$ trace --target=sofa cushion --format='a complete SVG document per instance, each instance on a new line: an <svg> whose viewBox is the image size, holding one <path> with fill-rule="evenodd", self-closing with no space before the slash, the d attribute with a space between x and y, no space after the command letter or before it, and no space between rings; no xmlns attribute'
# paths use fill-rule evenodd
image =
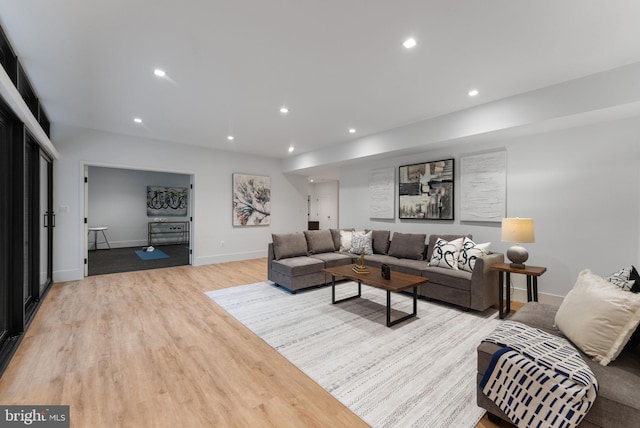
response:
<svg viewBox="0 0 640 428"><path fill-rule="evenodd" d="M594 274L589 269L581 271L573 288L565 297L555 316L555 323L562 333L586 354L602 365L606 366L617 357L624 347L640 322L640 295L625 291Z"/></svg>
<svg viewBox="0 0 640 428"><path fill-rule="evenodd" d="M372 230L372 245L374 254L387 254L389 249L390 231L386 230Z"/></svg>
<svg viewBox="0 0 640 428"><path fill-rule="evenodd" d="M292 257L305 256L307 255L307 242L304 234L300 232L296 233L286 234L272 234L273 247L274 251L274 256L276 260Z"/></svg>
<svg viewBox="0 0 640 428"><path fill-rule="evenodd" d="M425 246L426 234L407 234L394 232L389 248L388 253L389 256L406 259L419 260L423 260L424 248Z"/></svg>
<svg viewBox="0 0 640 428"><path fill-rule="evenodd" d="M454 270L458 270L458 261L463 242L463 238L459 238L452 241L447 241L443 239L439 238L436 242L432 252L431 258L429 261L430 266L447 268Z"/></svg>
<svg viewBox="0 0 640 428"><path fill-rule="evenodd" d="M294 257L277 260L272 262L272 270L288 276L292 277L316 273L320 272L324 267L324 262L321 260L305 256L300 257Z"/></svg>
<svg viewBox="0 0 640 428"><path fill-rule="evenodd" d="M471 239L465 236L458 260L458 268L469 272L473 272L477 258L490 253L489 250L490 242L479 244L474 243Z"/></svg>
<svg viewBox="0 0 640 428"><path fill-rule="evenodd" d="M351 264L353 263L353 257L347 254L335 252L326 252L328 253L314 254L311 256L312 258L323 261L326 267L333 267Z"/></svg>
<svg viewBox="0 0 640 428"><path fill-rule="evenodd" d="M372 243L372 232L370 231L368 232L354 232L352 235L350 253L360 255L364 248L364 254L369 255L373 254Z"/></svg>
<svg viewBox="0 0 640 428"><path fill-rule="evenodd" d="M428 262L423 260L401 259L397 259L393 262L387 263L390 267L391 271L391 277L393 280L393 272L395 271L408 274L419 276L423 276L422 274L428 267Z"/></svg>
<svg viewBox="0 0 640 428"><path fill-rule="evenodd" d="M598 381L598 393L597 398L585 419L597 426L607 427L608 426L626 427L635 425L629 421L640 421L640 394L638 394L638 385L640 385L640 354L632 351L624 351L615 360L605 367L584 356L584 360L590 367Z"/></svg>
<svg viewBox="0 0 640 428"><path fill-rule="evenodd" d="M520 322L529 326L540 329L552 334L563 337L562 333L556 328L554 320L559 306L557 306L535 302L528 302L521 308L517 310L514 314L510 316L510 320Z"/></svg>
<svg viewBox="0 0 640 428"><path fill-rule="evenodd" d="M445 285L449 287L467 291L471 291L471 281L472 275L470 272L439 267L428 266L423 271L421 275L429 279L429 283Z"/></svg>
<svg viewBox="0 0 640 428"><path fill-rule="evenodd" d="M303 231L306 238L308 253L311 254L315 254L335 251L334 243L333 238L329 230L314 230L310 231Z"/></svg>
<svg viewBox="0 0 640 428"><path fill-rule="evenodd" d="M380 254L374 254L372 255L367 255L364 260L365 261L365 265L374 268L380 268L382 264L387 264L391 265L395 263L398 259L394 257L386 255Z"/></svg>

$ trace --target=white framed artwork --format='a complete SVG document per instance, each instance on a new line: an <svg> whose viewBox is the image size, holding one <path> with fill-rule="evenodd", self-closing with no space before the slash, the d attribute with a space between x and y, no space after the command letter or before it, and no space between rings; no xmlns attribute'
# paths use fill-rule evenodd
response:
<svg viewBox="0 0 640 428"><path fill-rule="evenodd" d="M395 215L395 167L383 168L372 170L369 185L369 217L372 219L394 219Z"/></svg>
<svg viewBox="0 0 640 428"><path fill-rule="evenodd" d="M460 160L461 216L461 221L500 222L506 215L506 177L507 155L506 149L486 153L462 156Z"/></svg>

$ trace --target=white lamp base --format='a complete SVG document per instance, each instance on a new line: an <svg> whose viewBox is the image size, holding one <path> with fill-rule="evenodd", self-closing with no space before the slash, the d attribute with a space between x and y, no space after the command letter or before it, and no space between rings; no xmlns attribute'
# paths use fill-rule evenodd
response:
<svg viewBox="0 0 640 428"><path fill-rule="evenodd" d="M523 247L517 244L508 249L506 254L508 259L511 261L510 267L522 269L525 268L524 262L528 260L528 251Z"/></svg>

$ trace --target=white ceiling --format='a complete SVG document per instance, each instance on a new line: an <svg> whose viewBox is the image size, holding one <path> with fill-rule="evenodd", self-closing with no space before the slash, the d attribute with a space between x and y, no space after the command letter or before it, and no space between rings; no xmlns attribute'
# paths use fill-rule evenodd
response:
<svg viewBox="0 0 640 428"><path fill-rule="evenodd" d="M548 0L526 1L502 0L226 0L0 0L0 22L29 76L54 126L65 124L137 136L287 159L289 145L299 154L547 86L640 61L640 0ZM402 41L411 35L419 42L413 50L402 48ZM161 79L152 75L155 67L165 69L169 78ZM473 99L466 94L474 87L481 93ZM291 111L285 116L278 111L285 104ZM134 124L133 117L142 117L143 125ZM348 134L349 127L357 128L357 134ZM232 143L225 138L231 134L236 138Z"/></svg>

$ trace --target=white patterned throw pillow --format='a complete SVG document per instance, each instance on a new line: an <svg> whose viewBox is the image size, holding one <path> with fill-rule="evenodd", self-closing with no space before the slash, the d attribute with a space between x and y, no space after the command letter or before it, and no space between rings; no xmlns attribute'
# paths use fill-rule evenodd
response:
<svg viewBox="0 0 640 428"><path fill-rule="evenodd" d="M471 239L465 236L458 260L458 268L465 271L473 272L477 258L490 253L489 250L490 242L479 244L474 243Z"/></svg>
<svg viewBox="0 0 640 428"><path fill-rule="evenodd" d="M629 266L631 267L624 268L606 277L605 279L615 285L626 291L636 292L640 291L640 277L634 266Z"/></svg>
<svg viewBox="0 0 640 428"><path fill-rule="evenodd" d="M429 263L430 266L447 268L449 269L458 270L458 261L463 242L463 238L459 238L453 241L447 241L439 237L434 246L431 259Z"/></svg>
<svg viewBox="0 0 640 428"><path fill-rule="evenodd" d="M340 230L340 251L347 252L349 252L351 248L352 238L352 236L354 232L353 230L343 229L344 230Z"/></svg>
<svg viewBox="0 0 640 428"><path fill-rule="evenodd" d="M373 254L372 243L372 231L367 232L353 232L351 240L351 247L349 252L355 254L361 254L363 247L365 251L365 255L369 255Z"/></svg>

